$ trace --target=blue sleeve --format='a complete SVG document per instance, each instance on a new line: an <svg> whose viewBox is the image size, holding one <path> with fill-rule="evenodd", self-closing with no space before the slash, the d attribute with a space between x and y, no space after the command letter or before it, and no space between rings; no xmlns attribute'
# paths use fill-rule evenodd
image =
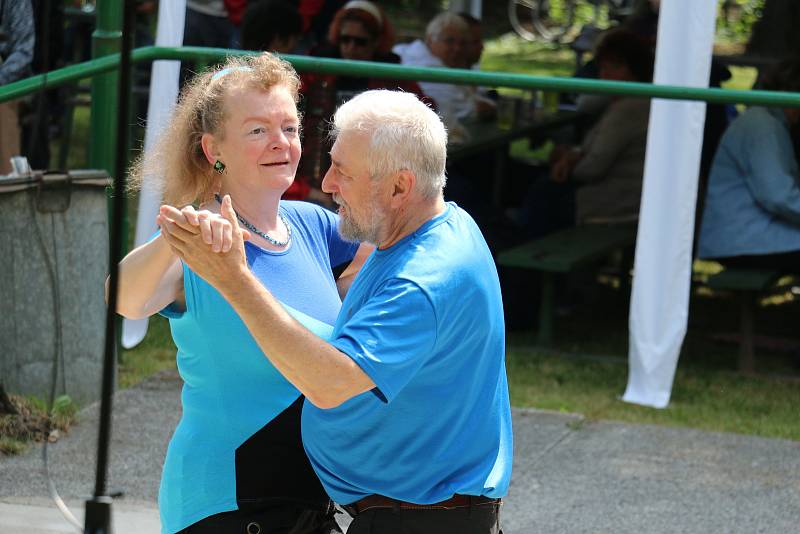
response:
<svg viewBox="0 0 800 534"><path fill-rule="evenodd" d="M750 168L745 174L748 187L756 200L764 209L796 224L800 224L800 189L797 184L800 174L789 134L783 125L776 122L765 122L753 122L753 128L750 132L748 146L743 148L748 151Z"/></svg>
<svg viewBox="0 0 800 534"><path fill-rule="evenodd" d="M390 402L409 382L433 352L436 341L436 319L434 307L428 297L417 285L402 279L391 279L355 313L336 334L332 342L335 347L352 358L377 386L375 394L385 402Z"/></svg>
<svg viewBox="0 0 800 534"><path fill-rule="evenodd" d="M28 75L33 58L35 41L34 18L30 0L14 0L11 7L3 9L3 14L8 15L8 20L4 20L2 26L7 34L9 52L0 65L0 86L19 80Z"/></svg>

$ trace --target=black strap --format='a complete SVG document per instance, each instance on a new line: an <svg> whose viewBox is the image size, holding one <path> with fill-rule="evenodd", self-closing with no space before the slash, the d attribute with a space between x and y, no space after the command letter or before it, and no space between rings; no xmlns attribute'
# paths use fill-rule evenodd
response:
<svg viewBox="0 0 800 534"><path fill-rule="evenodd" d="M343 273L352 262L352 260L349 260L332 268L332 272L333 274L334 280L338 280Z"/></svg>

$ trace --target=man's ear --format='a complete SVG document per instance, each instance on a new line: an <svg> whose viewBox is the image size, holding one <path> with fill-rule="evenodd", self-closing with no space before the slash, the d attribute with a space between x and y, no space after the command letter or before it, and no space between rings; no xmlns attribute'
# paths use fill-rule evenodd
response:
<svg viewBox="0 0 800 534"><path fill-rule="evenodd" d="M392 207L398 208L406 204L416 185L416 177L414 173L408 170L401 170L393 177L393 188L391 192L391 203Z"/></svg>
<svg viewBox="0 0 800 534"><path fill-rule="evenodd" d="M219 150L218 144L213 134L208 133L204 133L201 138L201 147L208 162L212 165L222 156Z"/></svg>

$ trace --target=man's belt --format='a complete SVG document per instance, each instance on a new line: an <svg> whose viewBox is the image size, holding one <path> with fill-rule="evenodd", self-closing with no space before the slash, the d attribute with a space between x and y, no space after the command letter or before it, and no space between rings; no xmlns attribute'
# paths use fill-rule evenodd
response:
<svg viewBox="0 0 800 534"><path fill-rule="evenodd" d="M419 504L393 499L379 495L370 495L350 504L341 506L352 517L371 509L401 509L424 510L446 510L462 508L467 508L473 506L482 506L494 504L500 505L502 500L495 498L491 498L483 496L477 496L456 494L449 499L440 502L428 504Z"/></svg>

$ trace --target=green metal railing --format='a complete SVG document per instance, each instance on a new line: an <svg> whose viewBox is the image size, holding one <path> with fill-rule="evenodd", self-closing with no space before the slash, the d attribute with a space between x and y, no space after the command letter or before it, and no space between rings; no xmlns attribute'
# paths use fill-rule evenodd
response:
<svg viewBox="0 0 800 534"><path fill-rule="evenodd" d="M730 90L715 88L697 88L628 82L534 76L518 74L485 72L461 69L411 67L393 64L341 60L304 56L284 55L298 71L331 74L475 85L596 94L612 94L682 100L692 100L721 103L791 107L800 107L800 94L795 93L749 90ZM0 103L45 89L53 88L82 79L115 72L120 62L119 53L109 53L115 45L102 46L96 43L96 55L104 53L109 55L8 84L0 88ZM90 165L109 171L113 170L113 156L105 156L113 153L113 134L114 100L106 95L113 93L110 79L102 82L100 88L93 87L91 157ZM237 50L191 47L162 47L150 46L134 50L132 57L134 63L163 59L196 62L210 62L219 61L230 55L242 55L255 53ZM118 44L120 38L112 31L109 38ZM95 98L98 91L102 98Z"/></svg>
<svg viewBox="0 0 800 534"><path fill-rule="evenodd" d="M735 103L790 107L800 107L800 94L779 92L730 90L671 86L641 83L534 76L517 74L485 72L461 69L411 67L393 64L341 60L303 56L285 55L298 72L304 72L462 84L595 94L611 94L683 100L697 100L715 103ZM116 144L117 73L120 65L121 27L121 9L114 2L98 2L96 17L96 28L93 34L93 60L14 82L0 87L0 102L6 101L87 78L92 78L92 99L89 150L89 167L112 173L115 168ZM132 62L137 63L158 60L178 60L199 63L218 62L231 55L255 54L247 51L212 48L186 47L161 47L151 46L132 50Z"/></svg>
<svg viewBox="0 0 800 534"><path fill-rule="evenodd" d="M329 74L425 81L469 85L477 85L594 94L613 94L683 100L695 100L716 103L800 107L800 94L753 90L734 90L714 88L698 88L631 82L621 82L575 78L548 77L506 73L486 72L462 69L413 67L394 64L342 60L291 55L284 55L300 73L309 71ZM46 88L56 87L70 82L115 70L119 64L119 54L107 56L28 78L0 87L0 103ZM253 54L247 51L211 48L189 47L163 47L150 46L133 50L133 61L137 63L161 59L192 61L219 61L227 56Z"/></svg>

